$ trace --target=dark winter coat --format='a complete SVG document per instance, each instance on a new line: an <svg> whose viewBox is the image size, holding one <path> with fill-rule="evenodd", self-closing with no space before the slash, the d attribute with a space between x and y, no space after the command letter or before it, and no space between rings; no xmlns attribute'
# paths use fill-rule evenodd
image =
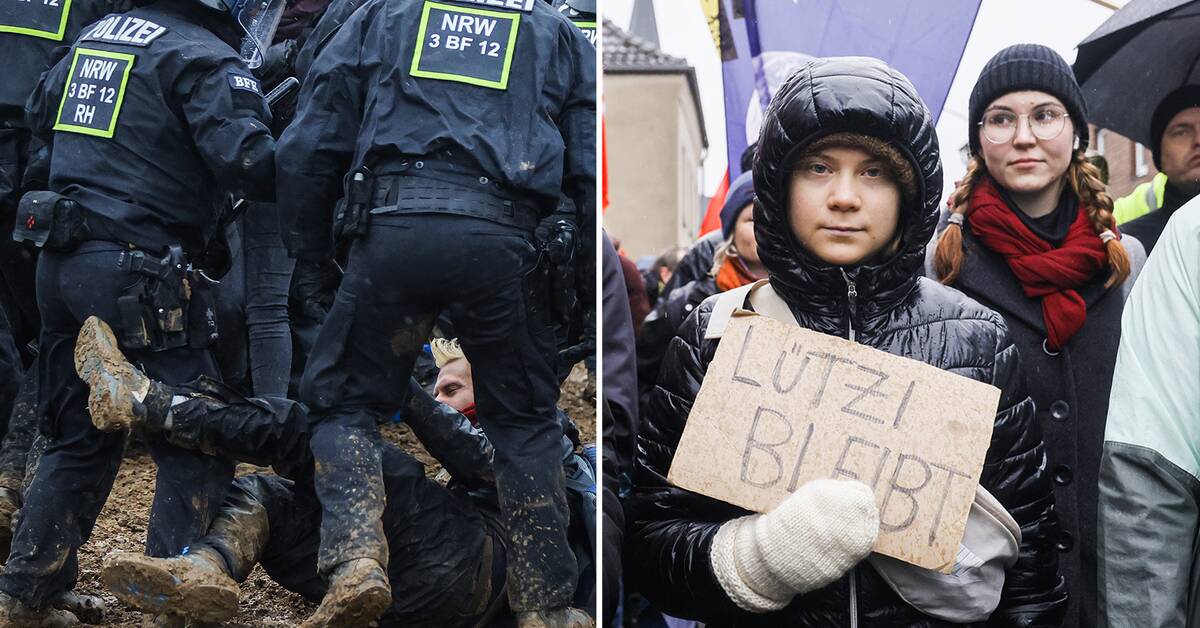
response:
<svg viewBox="0 0 1200 628"><path fill-rule="evenodd" d="M707 275L672 291L656 305L654 309L644 320L637 342L637 373L639 389L643 394L652 389L658 378L659 369L668 345L682 324L695 308L708 297L718 293L715 277Z"/></svg>
<svg viewBox="0 0 1200 628"><path fill-rule="evenodd" d="M1049 476L1043 471L1044 447L1033 415L1034 409L1021 384L1017 356L1001 317L960 293L920 277L925 245L936 226L941 184L939 154L930 115L907 79L881 62L867 59L826 59L814 61L791 77L779 91L766 114L755 169L758 202L754 216L759 255L770 274L773 288L787 301L802 327L845 337L853 325L858 342L997 386L1003 392L980 483L1003 503L1021 527L1023 536L1017 563L1009 571L993 625L1032 626L1056 625L1065 608L1065 591L1056 567L1056 552L1047 540L1057 536ZM868 564L861 563L829 586L794 598L791 604L777 613L755 615L736 607L714 578L708 557L713 537L722 523L750 513L740 508L672 486L665 478L691 407L719 341L703 338L715 299L708 299L690 316L669 346L658 383L645 408L628 523L626 572L635 587L669 613L701 619L710 625L763 626L850 626L855 615L860 626L945 626L901 601ZM921 192L901 209L901 233L898 251L875 265L846 269L858 292L857 303L848 299L846 274L815 259L793 237L787 221L787 185L794 149L830 132L852 130L890 141L910 158L920 175Z"/></svg>
<svg viewBox="0 0 1200 628"><path fill-rule="evenodd" d="M1107 272L1101 273L1079 292L1087 304L1087 322L1057 354L1050 354L1043 343L1047 337L1040 300L1027 297L1003 257L984 247L964 224L964 267L952 286L1002 315L1021 358L1022 372L1037 411L1037 422L1044 436L1048 459L1047 473L1053 480L1059 528L1053 543L1059 553L1059 567L1067 583L1070 602L1064 627L1095 627L1097 606L1096 531L1099 471L1111 385L1120 334L1124 300L1146 256L1137 240L1127 235L1121 239L1131 257L1132 273L1124 285L1105 290ZM927 263L927 275L936 277Z"/></svg>
<svg viewBox="0 0 1200 628"><path fill-rule="evenodd" d="M708 275L713 268L715 251L724 240L723 233L714 230L698 239L681 259L670 279L663 289L662 295L668 295L676 289Z"/></svg>

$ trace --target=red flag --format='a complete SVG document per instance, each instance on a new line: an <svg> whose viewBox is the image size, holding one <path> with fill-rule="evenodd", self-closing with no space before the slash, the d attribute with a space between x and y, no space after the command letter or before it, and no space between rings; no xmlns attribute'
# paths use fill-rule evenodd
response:
<svg viewBox="0 0 1200 628"><path fill-rule="evenodd" d="M602 193L602 210L606 210L609 205L607 165L606 137L605 120L602 115L601 142Z"/></svg>
<svg viewBox="0 0 1200 628"><path fill-rule="evenodd" d="M729 172L727 168L721 183L707 206L706 213L701 225L699 236L703 236L708 233L715 230L720 230L722 226L720 214L729 190Z"/></svg>

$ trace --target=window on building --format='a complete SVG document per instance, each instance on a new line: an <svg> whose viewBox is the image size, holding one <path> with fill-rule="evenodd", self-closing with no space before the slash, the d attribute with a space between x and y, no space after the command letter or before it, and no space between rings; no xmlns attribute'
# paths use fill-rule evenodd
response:
<svg viewBox="0 0 1200 628"><path fill-rule="evenodd" d="M1140 143L1135 143L1134 160L1134 171L1135 177L1141 177L1146 176L1149 172L1149 168L1146 157L1146 148Z"/></svg>
<svg viewBox="0 0 1200 628"><path fill-rule="evenodd" d="M1106 139L1107 133L1105 129L1097 129L1096 135L1095 152L1101 156L1106 156Z"/></svg>

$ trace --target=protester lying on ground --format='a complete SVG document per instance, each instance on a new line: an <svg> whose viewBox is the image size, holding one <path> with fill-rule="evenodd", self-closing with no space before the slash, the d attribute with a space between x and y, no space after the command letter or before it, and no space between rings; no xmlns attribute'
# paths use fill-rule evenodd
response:
<svg viewBox="0 0 1200 628"><path fill-rule="evenodd" d="M1072 599L1065 626L1095 626L1096 547L1095 518L1097 475L1123 304L1145 257L1138 240L1118 233L1111 213L1112 203L1095 167L1084 159L1088 136L1085 103L1070 67L1056 52L1041 45L1019 44L997 53L983 68L970 96L971 154L968 171L954 192L945 230L931 252L925 274L959 290L1002 315L1020 355L1042 427L1060 527L1052 542L1058 549L1061 569Z"/></svg>
<svg viewBox="0 0 1200 628"><path fill-rule="evenodd" d="M1154 111L1151 123L1152 154L1154 163L1164 176L1159 186L1159 179L1139 186L1129 195L1114 202L1114 213L1124 234L1135 236L1144 245L1147 255L1152 251L1167 222L1176 210L1200 193L1200 84L1191 84L1180 87L1166 96Z"/></svg>
<svg viewBox="0 0 1200 628"><path fill-rule="evenodd" d="M774 290L801 326L919 361L998 387L1002 395L979 484L1002 503L1021 528L1019 554L1007 569L991 622L1000 625L1057 625L1066 608L1065 586L1057 572L1057 550L1047 541L1057 534L1050 477L1042 465L1044 450L1032 403L1023 389L1017 355L1001 317L963 295L920 276L924 248L935 228L942 183L938 146L931 115L906 77L876 59L830 58L811 61L783 84L766 112L753 169L758 202L753 213L759 254ZM674 486L665 479L689 413L719 340L704 337L718 296L701 303L671 342L657 385L644 406L626 542L625 571L633 586L671 615L742 626L827 626L840 625L937 626L950 624L902 600L865 560L879 533L879 515L871 489L860 482L824 480L804 484L769 513L757 514Z"/></svg>
<svg viewBox="0 0 1200 628"><path fill-rule="evenodd" d="M712 255L713 265L704 276L673 290L662 299L642 324L637 346L639 390L648 392L657 380L659 368L668 345L683 322L700 303L710 296L736 288L766 277L766 270L758 257L753 220L754 186L751 172L746 171L731 184L720 214L722 225L722 241Z"/></svg>
<svg viewBox="0 0 1200 628"><path fill-rule="evenodd" d="M124 602L146 612L184 615L195 621L222 621L237 613L238 582L258 563L280 584L315 601L349 592L330 591L316 569L322 509L301 469L311 471L313 463L307 440L308 418L303 405L283 398L245 398L219 382L205 378L183 386L168 386L150 379L124 359L107 325L95 317L85 322L85 331L99 341L80 346L76 358L81 374L93 389L89 407L97 429L140 429L160 434L177 446L211 452L229 458L291 470L292 480L258 474L239 478L207 534L180 556L157 559L130 552L107 559L102 577L107 587ZM462 414L434 400L412 380L402 416L429 453L446 467L453 479L447 488L425 477L423 464L393 445L384 445L383 464L387 505L383 519L390 555L388 572L393 601L380 622L385 626L468 626L510 615L505 603L506 537L500 520L490 442ZM575 450L577 444L563 437L562 457L574 508L572 536L576 550L590 558L593 527L584 524L595 517L594 496L589 512L585 492L595 493L595 472ZM594 583L588 570L575 598L589 600ZM312 617L317 624L330 618Z"/></svg>

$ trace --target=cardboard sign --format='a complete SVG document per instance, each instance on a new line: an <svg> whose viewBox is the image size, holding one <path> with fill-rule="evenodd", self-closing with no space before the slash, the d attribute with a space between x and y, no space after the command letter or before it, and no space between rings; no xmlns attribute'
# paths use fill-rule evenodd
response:
<svg viewBox="0 0 1200 628"><path fill-rule="evenodd" d="M767 512L804 483L818 478L857 479L873 488L880 513L880 535L874 551L923 567L948 573L953 566L990 440L1000 394L997 388L913 360L760 316L735 315L729 322L692 409L667 478L677 486L759 512Z"/></svg>

